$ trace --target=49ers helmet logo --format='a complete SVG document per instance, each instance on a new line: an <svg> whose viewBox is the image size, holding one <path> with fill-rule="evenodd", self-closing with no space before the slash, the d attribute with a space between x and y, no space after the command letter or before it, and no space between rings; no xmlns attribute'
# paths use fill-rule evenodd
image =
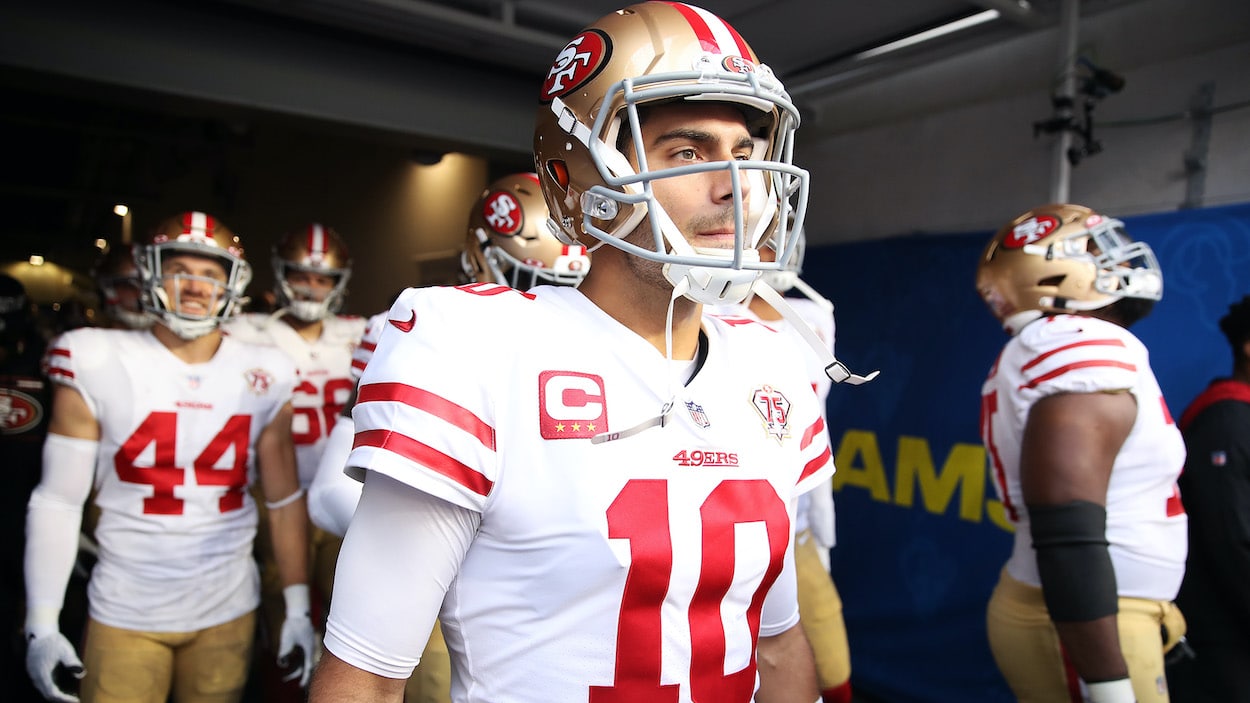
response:
<svg viewBox="0 0 1250 703"><path fill-rule="evenodd" d="M727 55L722 60L722 66L727 72L743 74L755 72L755 66L750 60L740 56L732 55Z"/></svg>
<svg viewBox="0 0 1250 703"><path fill-rule="evenodd" d="M1016 225L1004 239L1003 246L1010 249L1020 248L1047 236L1059 228L1060 224L1059 220L1053 216L1047 215L1038 215Z"/></svg>
<svg viewBox="0 0 1250 703"><path fill-rule="evenodd" d="M611 39L608 35L598 29L590 29L573 38L557 56L542 86L541 101L547 102L576 90L595 77L606 65L612 53Z"/></svg>
<svg viewBox="0 0 1250 703"><path fill-rule="evenodd" d="M491 193L485 200L482 207L482 215L485 222L497 233L507 236L513 236L520 232L524 223L524 213L518 199L510 192L501 190Z"/></svg>

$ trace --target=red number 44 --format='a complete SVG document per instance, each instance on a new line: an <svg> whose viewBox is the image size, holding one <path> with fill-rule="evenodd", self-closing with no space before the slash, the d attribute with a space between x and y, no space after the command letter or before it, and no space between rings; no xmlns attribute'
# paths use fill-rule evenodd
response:
<svg viewBox="0 0 1250 703"><path fill-rule="evenodd" d="M182 515L185 501L174 495L174 488L186 483L187 467L176 466L177 415L173 412L159 411L149 414L115 454L114 463L118 476L122 481L153 486L153 494L142 501L144 514ZM247 485L247 465L251 420L251 415L234 415L228 419L223 427L192 462L196 485L223 486L228 490L219 499L218 508L222 513L241 508L243 504L243 493ZM152 466L137 466L134 461L151 445L155 445ZM216 468L216 463L233 447L233 462L225 468Z"/></svg>

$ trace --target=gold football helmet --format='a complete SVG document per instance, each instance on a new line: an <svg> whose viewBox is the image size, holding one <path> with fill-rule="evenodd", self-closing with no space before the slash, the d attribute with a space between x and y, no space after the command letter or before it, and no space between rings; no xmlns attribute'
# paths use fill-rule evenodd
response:
<svg viewBox="0 0 1250 703"><path fill-rule="evenodd" d="M109 245L94 267L93 276L100 294L102 307L107 315L125 328L134 329L147 329L155 319L142 308L143 285L136 261L136 247L130 243L117 243Z"/></svg>
<svg viewBox="0 0 1250 703"><path fill-rule="evenodd" d="M1121 221L1103 216L1086 207L1072 204L1052 204L1035 208L1016 217L997 232L982 252L976 275L977 290L995 316L1011 334L1015 334L1028 322L1045 314L1089 311L1105 307L1123 298L1157 301L1162 298L1163 276L1153 251L1146 243L1132 241Z"/></svg>
<svg viewBox="0 0 1250 703"><path fill-rule="evenodd" d="M194 339L209 333L246 303L244 293L252 275L251 267L244 258L244 251L239 239L230 229L213 217L203 212L189 211L162 221L151 233L144 244L136 250L136 261L144 289L143 307L176 334L185 339ZM182 312L178 299L172 299L166 289L162 265L164 259L179 255L191 255L215 259L223 265L227 276L224 284L215 280L209 281L218 288L212 307L205 316Z"/></svg>
<svg viewBox="0 0 1250 703"><path fill-rule="evenodd" d="M643 258L664 263L668 280L698 302L717 303L742 301L760 271L781 270L795 248L779 225L794 215L794 228L801 228L807 205L808 173L792 164L793 137L800 116L780 81L728 23L706 10L678 2L645 2L609 14L576 35L557 56L542 87L533 143L536 167L557 233L568 242L597 246L604 242ZM742 109L755 142L751 159L706 162L651 172L647 167L640 129L639 107L676 101L727 103ZM728 171L733 181L736 246L730 250L693 248L652 195L652 181L710 171ZM779 230L777 262L760 262L756 247ZM624 240L646 218L655 241L651 247L639 246ZM637 171L625 154L639 155Z"/></svg>
<svg viewBox="0 0 1250 703"><path fill-rule="evenodd" d="M275 247L272 258L277 306L284 309L296 318L309 322L320 320L341 310L346 294L346 287L351 274L351 258L342 237L333 229L317 223L310 223L284 235ZM335 281L332 289L320 300L310 291L291 286L287 276L293 270L330 276Z"/></svg>
<svg viewBox="0 0 1250 703"><path fill-rule="evenodd" d="M470 280L480 282L493 282L524 290L542 283L549 283L577 286L590 268L590 259L584 246L563 244L548 230L548 211L542 195L538 178L534 173L518 173L503 177L490 184L482 193L470 212L465 249L461 258L463 271Z"/></svg>

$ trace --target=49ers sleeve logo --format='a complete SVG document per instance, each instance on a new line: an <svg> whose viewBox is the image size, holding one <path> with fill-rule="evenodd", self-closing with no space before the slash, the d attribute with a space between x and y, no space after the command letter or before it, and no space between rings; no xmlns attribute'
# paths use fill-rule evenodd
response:
<svg viewBox="0 0 1250 703"><path fill-rule="evenodd" d="M524 225L523 211L517 199L510 191L494 191L485 201L483 205L482 215L485 222L496 232L502 235L511 236L518 234Z"/></svg>
<svg viewBox="0 0 1250 703"><path fill-rule="evenodd" d="M541 436L545 439L565 439L588 438L608 430L607 407L603 380L600 376L570 371L544 371L539 373L539 419Z"/></svg>
<svg viewBox="0 0 1250 703"><path fill-rule="evenodd" d="M612 51L611 40L608 35L597 29L588 29L572 39L557 56L543 84L540 99L545 103L576 90L599 74L610 58Z"/></svg>

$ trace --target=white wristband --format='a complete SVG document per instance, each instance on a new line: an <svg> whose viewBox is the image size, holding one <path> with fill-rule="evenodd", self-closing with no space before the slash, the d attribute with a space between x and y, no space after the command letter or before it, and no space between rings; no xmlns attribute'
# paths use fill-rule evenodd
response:
<svg viewBox="0 0 1250 703"><path fill-rule="evenodd" d="M1089 703L1137 703L1129 677L1117 680L1086 684Z"/></svg>
<svg viewBox="0 0 1250 703"><path fill-rule="evenodd" d="M288 496L273 502L265 501L266 508L270 510L276 510L286 506L300 499L305 493L305 489L300 487Z"/></svg>
<svg viewBox="0 0 1250 703"><path fill-rule="evenodd" d="M310 593L308 584L295 584L287 586L283 589L286 617L290 618L296 616L309 617L311 612L310 603Z"/></svg>
<svg viewBox="0 0 1250 703"><path fill-rule="evenodd" d="M26 615L24 630L28 639L42 637L59 631L59 624L60 608L42 606L29 608Z"/></svg>

